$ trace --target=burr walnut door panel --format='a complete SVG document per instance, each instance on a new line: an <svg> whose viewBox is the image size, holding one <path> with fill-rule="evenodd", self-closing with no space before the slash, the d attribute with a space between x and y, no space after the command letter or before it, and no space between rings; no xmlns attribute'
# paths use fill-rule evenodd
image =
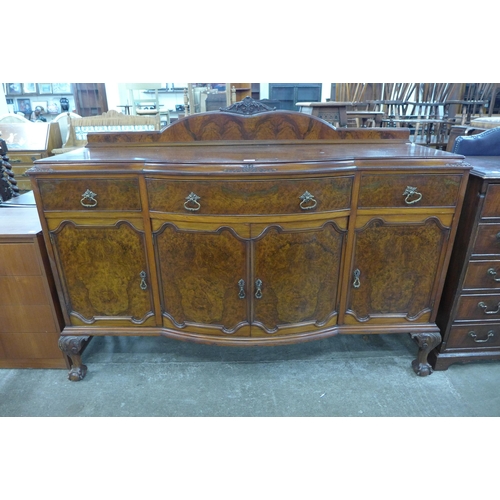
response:
<svg viewBox="0 0 500 500"><path fill-rule="evenodd" d="M237 330L242 334L242 327L249 324L248 319L246 293L248 278L248 242L241 238L233 229L226 227L209 230L192 230L165 223L154 234L155 244L157 252L157 265L159 272L162 309L164 317L179 329L188 325L206 327L203 331L208 334L233 333Z"/></svg>
<svg viewBox="0 0 500 500"><path fill-rule="evenodd" d="M91 324L136 325L150 325L154 320L153 305L149 272L147 263L144 234L129 222L121 221L102 226L80 225L72 221L64 221L50 232L57 263L60 271L66 306L72 325Z"/></svg>
<svg viewBox="0 0 500 500"><path fill-rule="evenodd" d="M280 327L307 325L310 330L311 324L319 327L336 322L336 318L338 306L337 301L341 260L345 231L340 229L334 222L328 222L318 228L314 229L295 228L287 229L277 225L264 228L253 227L252 234L261 233L254 239L253 254L254 266L252 278L253 316L253 323L257 328L252 328L252 336L279 332Z"/></svg>
<svg viewBox="0 0 500 500"><path fill-rule="evenodd" d="M435 297L439 279L438 275L449 235L449 230L438 218L430 217L421 221L394 221L377 218L371 219L355 231L354 254L351 270L346 322L393 322L409 321L424 322L429 321L435 302Z"/></svg>

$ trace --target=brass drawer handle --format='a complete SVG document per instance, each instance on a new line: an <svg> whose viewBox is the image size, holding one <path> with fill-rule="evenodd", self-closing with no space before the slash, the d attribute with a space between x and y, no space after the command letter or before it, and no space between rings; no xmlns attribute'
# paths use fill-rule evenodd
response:
<svg viewBox="0 0 500 500"><path fill-rule="evenodd" d="M85 193L82 195L82 199L80 201L81 205L85 207L93 208L97 205L97 201L94 197L98 195L89 189L87 189ZM91 202L89 203L85 202L85 200L89 200Z"/></svg>
<svg viewBox="0 0 500 500"><path fill-rule="evenodd" d="M405 200L404 200L406 204L412 204L416 203L421 200L423 195L419 192L417 187L407 186L406 190L404 191L403 196L405 196ZM418 198L411 200L409 198L413 196L418 196Z"/></svg>
<svg viewBox="0 0 500 500"><path fill-rule="evenodd" d="M479 343L485 343L489 341L490 339L494 337L494 333L491 329L489 332L488 330L487 337L484 339L477 339L477 336L475 332L473 331L468 332L468 335L472 338L474 342Z"/></svg>
<svg viewBox="0 0 500 500"><path fill-rule="evenodd" d="M300 203L300 207L305 210L309 210L315 208L317 205L317 200L315 200L314 195L313 195L307 191L305 191L300 197L301 201ZM313 203L308 205L307 206L308 203Z"/></svg>
<svg viewBox="0 0 500 500"><path fill-rule="evenodd" d="M488 306L483 302L479 302L478 305L482 310L483 308L484 313L487 314L491 315L492 314L496 314L500 312L500 301L497 305L497 309L495 310L488 311L486 310Z"/></svg>
<svg viewBox="0 0 500 500"><path fill-rule="evenodd" d="M244 299L246 295L245 296L245 291L244 289L245 285L245 281L242 279L240 279L238 283L239 288L239 292L238 296L240 299Z"/></svg>
<svg viewBox="0 0 500 500"><path fill-rule="evenodd" d="M184 203L184 207L186 210L193 211L198 211L201 207L200 203L197 201L201 198L194 193L192 192L186 197L186 201ZM190 206L188 206L188 203L191 203L195 205L194 207Z"/></svg>
<svg viewBox="0 0 500 500"><path fill-rule="evenodd" d="M495 278L494 276L498 275L494 268L489 268L491 269L488 269L487 273L492 276L494 281L496 282L500 282L500 278Z"/></svg>
<svg viewBox="0 0 500 500"><path fill-rule="evenodd" d="M263 283L260 279L257 279L255 283L256 288L255 297L255 298L260 299L262 298L262 292L261 288Z"/></svg>
<svg viewBox="0 0 500 500"><path fill-rule="evenodd" d="M143 290L146 290L147 288L147 284L145 280L145 279L147 275L145 271L141 271L140 274L141 280L140 284L140 288Z"/></svg>
<svg viewBox="0 0 500 500"><path fill-rule="evenodd" d="M354 272L354 278L353 287L355 288L359 288L360 286L360 270L358 269L357 268Z"/></svg>

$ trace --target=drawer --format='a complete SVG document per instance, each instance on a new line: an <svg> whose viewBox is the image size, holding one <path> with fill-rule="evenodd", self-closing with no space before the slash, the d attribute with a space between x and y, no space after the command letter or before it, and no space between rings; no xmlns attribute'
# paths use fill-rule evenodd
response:
<svg viewBox="0 0 500 500"><path fill-rule="evenodd" d="M452 326L446 345L446 348L470 348L481 349L500 346L500 324L495 324L491 323L486 325L458 326Z"/></svg>
<svg viewBox="0 0 500 500"><path fill-rule="evenodd" d="M138 178L128 178L126 179L76 179L62 180L56 179L38 180L38 185L42 199L44 210L81 210L94 211L98 210L129 211L141 211L141 205Z"/></svg>
<svg viewBox="0 0 500 500"><path fill-rule="evenodd" d="M461 295L458 301L457 312L455 316L455 320L495 320L500 321L500 294L493 295Z"/></svg>
<svg viewBox="0 0 500 500"><path fill-rule="evenodd" d="M478 227L472 254L475 255L493 255L500 254L500 224L479 224Z"/></svg>
<svg viewBox="0 0 500 500"><path fill-rule="evenodd" d="M151 178L147 179L149 203L151 211L188 214L255 214L259 215L278 214L292 214L341 210L350 208L353 177L335 177L337 178L260 181L173 181Z"/></svg>
<svg viewBox="0 0 500 500"><path fill-rule="evenodd" d="M490 184L487 189L484 203L482 213L482 217L500 217L500 184Z"/></svg>
<svg viewBox="0 0 500 500"><path fill-rule="evenodd" d="M463 286L464 289L484 289L488 288L493 289L500 289L500 261L487 260L489 261L471 261L468 265Z"/></svg>
<svg viewBox="0 0 500 500"><path fill-rule="evenodd" d="M358 208L411 207L421 207L432 206L454 207L457 203L460 185L462 179L462 175L415 174L411 175L405 174L398 175L364 174L361 178L360 190L358 204Z"/></svg>

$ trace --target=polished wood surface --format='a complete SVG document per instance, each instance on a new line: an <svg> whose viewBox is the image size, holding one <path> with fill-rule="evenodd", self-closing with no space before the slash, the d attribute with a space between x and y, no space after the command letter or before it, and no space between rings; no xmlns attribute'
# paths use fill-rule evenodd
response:
<svg viewBox="0 0 500 500"><path fill-rule="evenodd" d="M60 346L72 360L71 380L80 380L86 373L79 348L92 335L165 335L177 339L225 345L273 345L300 342L338 334L411 333L419 348L412 367L422 377L432 372L426 355L442 340L435 319L458 220L469 169L462 156L408 144L408 130L374 129L335 129L319 119L300 113L259 110L254 114L248 110L259 105L244 100L231 110L190 116L158 132L89 134L86 149L41 160L29 171L66 318Z"/></svg>
<svg viewBox="0 0 500 500"><path fill-rule="evenodd" d="M466 157L472 168L456 239L451 259L449 272L446 280L437 318L444 340L430 355L430 361L436 370L444 370L454 363L500 359L500 178L500 157L478 157Z"/></svg>
<svg viewBox="0 0 500 500"><path fill-rule="evenodd" d="M41 231L40 221L35 207L17 208L0 207L0 288L2 292L0 307L0 368L69 368L67 360L58 347L58 341L63 325L62 317Z"/></svg>

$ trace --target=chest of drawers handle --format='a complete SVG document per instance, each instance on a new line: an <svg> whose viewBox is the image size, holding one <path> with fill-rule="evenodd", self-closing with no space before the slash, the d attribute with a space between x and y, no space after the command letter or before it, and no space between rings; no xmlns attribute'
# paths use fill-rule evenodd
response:
<svg viewBox="0 0 500 500"><path fill-rule="evenodd" d="M488 330L487 337L484 339L477 339L477 336L475 332L473 331L468 332L468 335L472 338L474 342L479 343L485 343L487 342L494 337L494 333L491 329L489 332Z"/></svg>
<svg viewBox="0 0 500 500"><path fill-rule="evenodd" d="M423 195L419 192L417 187L407 186L406 190L404 191L403 196L405 196L405 200L404 200L406 204L412 204L416 203L422 199ZM415 199L409 199L414 196L419 196Z"/></svg>
<svg viewBox="0 0 500 500"><path fill-rule="evenodd" d="M488 311L486 310L488 306L483 302L479 302L477 306L484 310L482 311L486 314L492 315L493 314L498 314L500 311L500 301L497 305L497 309Z"/></svg>
<svg viewBox="0 0 500 500"><path fill-rule="evenodd" d="M489 275L493 277L492 279L496 282L500 282L500 278L496 278L494 277L498 274L497 273L494 268L491 268L487 270L488 274Z"/></svg>

